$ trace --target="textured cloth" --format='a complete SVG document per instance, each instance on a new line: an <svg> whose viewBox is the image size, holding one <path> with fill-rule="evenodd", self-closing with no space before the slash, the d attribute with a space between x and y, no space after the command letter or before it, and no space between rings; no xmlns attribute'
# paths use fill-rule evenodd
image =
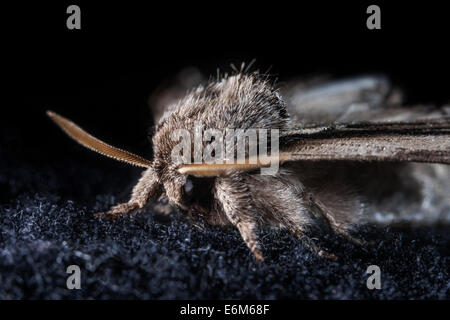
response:
<svg viewBox="0 0 450 320"><path fill-rule="evenodd" d="M257 264L236 230L213 227L202 229L193 225L175 212L168 216L154 214L152 206L147 210L115 221L104 221L93 218L93 213L107 209L110 205L126 200L141 171L101 157L72 144L68 152L63 152L57 157L32 158L32 147L29 156L14 147L18 143L7 138L9 147L0 149L0 299L35 298L155 299L278 298L325 299L364 299L368 298L397 299L424 298L441 299L450 298L448 268L450 264L448 243L450 236L446 227L428 227L411 229L363 227L361 237L375 239L375 245L367 249L361 249L334 235L320 234L314 235L322 246L340 257L336 262L320 258L306 249L301 242L284 231L263 230L260 235L266 261ZM81 269L81 290L66 289L66 267L77 264ZM371 265L378 265L381 270L381 290L368 290L366 268Z"/></svg>

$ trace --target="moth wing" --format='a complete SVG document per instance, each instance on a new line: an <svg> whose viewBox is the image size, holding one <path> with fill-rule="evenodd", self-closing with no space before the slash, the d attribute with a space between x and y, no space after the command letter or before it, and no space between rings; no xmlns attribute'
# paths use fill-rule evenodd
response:
<svg viewBox="0 0 450 320"><path fill-rule="evenodd" d="M284 132L280 139L280 161L291 161L306 160L310 161L327 160L390 161L425 162L450 164L450 117L403 122L391 122L343 124L338 124L324 127L306 128Z"/></svg>
<svg viewBox="0 0 450 320"><path fill-rule="evenodd" d="M404 122L369 123L346 124L320 127L295 129L282 132L280 139L280 151L278 156L272 155L264 159L248 159L242 164L205 164L187 164L182 166L177 170L181 173L201 177L207 177L227 175L237 172L253 171L262 167L271 165L274 161L284 162L301 161L359 161L366 162L371 161L394 162L422 162L450 164L450 117L435 119L430 119L422 121Z"/></svg>
<svg viewBox="0 0 450 320"><path fill-rule="evenodd" d="M302 124L316 123L321 124L328 124L339 121L342 118L347 118L349 114L365 110L371 110L381 108L386 105L386 103L392 90L390 81L385 77L381 75L368 75L336 80L329 80L325 77L319 77L308 79L293 80L287 83L281 90L282 95L286 102L286 106L293 119ZM397 94L397 101L401 97L400 92L396 90Z"/></svg>
<svg viewBox="0 0 450 320"><path fill-rule="evenodd" d="M364 109L358 110L353 110L340 117L335 123L368 122L374 123L393 122L400 122L423 120L441 118L446 116L450 116L450 108L438 108L431 106L424 105L410 106L387 106L383 108L377 108L365 110Z"/></svg>
<svg viewBox="0 0 450 320"><path fill-rule="evenodd" d="M381 75L369 75L331 81L323 77L318 78L295 80L287 83L282 90L282 94L286 101L286 106L294 121L304 126L321 124L326 125L334 123L375 122L398 121L412 121L421 119L441 117L445 115L450 115L450 108L444 109L439 109L432 106L423 105L411 106L406 107L401 105L403 99L401 89L392 86L388 78Z"/></svg>

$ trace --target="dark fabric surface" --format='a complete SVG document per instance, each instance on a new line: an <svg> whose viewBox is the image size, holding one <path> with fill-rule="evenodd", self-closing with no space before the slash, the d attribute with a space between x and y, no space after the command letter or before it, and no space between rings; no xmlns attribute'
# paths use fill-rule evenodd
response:
<svg viewBox="0 0 450 320"><path fill-rule="evenodd" d="M323 234L314 234L322 246L340 257L336 263L319 257L305 249L299 240L282 231L265 230L260 233L266 262L257 264L236 230L211 227L199 229L174 212L168 217L154 214L152 208L115 221L104 221L93 218L93 214L127 198L141 171L101 157L66 141L70 147L57 158L35 148L28 148L26 153L15 136L8 133L3 136L3 147L0 152L0 299L35 298L58 299L62 298L179 299L252 298L261 299L284 298L318 299L364 299L369 298L392 299L450 299L450 287L448 275L449 257L449 233L446 227L402 228L386 228L364 227L360 230L361 236L375 240L375 246L365 249L358 248L339 237ZM382 290L370 290L366 288L367 267L374 264L381 268ZM81 290L68 290L66 268L73 263L81 267Z"/></svg>

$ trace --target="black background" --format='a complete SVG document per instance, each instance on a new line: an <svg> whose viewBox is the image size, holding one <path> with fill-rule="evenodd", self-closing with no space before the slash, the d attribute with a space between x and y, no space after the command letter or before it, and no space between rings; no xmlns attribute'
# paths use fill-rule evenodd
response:
<svg viewBox="0 0 450 320"><path fill-rule="evenodd" d="M2 104L2 127L12 127L15 133L20 135L20 142L32 147L39 147L39 155L26 155L36 161L47 161L44 155L51 156L74 147L45 117L44 111L50 109L64 114L107 141L147 156L151 156L147 134L152 121L147 98L157 86L187 66L197 66L207 75L216 73L216 68L230 72L230 63L240 64L256 59L255 68L265 71L270 69L270 73L282 81L290 77L304 74L325 73L340 76L371 72L385 73L406 90L408 102L447 103L448 99L449 49L445 44L448 37L448 21L444 7L434 2L413 3L405 1L392 3L360 1L340 3L317 1L313 4L301 2L226 2L182 4L176 2L152 3L109 2L61 1L52 3L40 1L7 6L2 10L3 38L5 93L13 98ZM71 4L78 4L81 9L82 30L68 30L66 26L66 7ZM370 30L366 28L367 6L374 3L381 7L382 30Z"/></svg>

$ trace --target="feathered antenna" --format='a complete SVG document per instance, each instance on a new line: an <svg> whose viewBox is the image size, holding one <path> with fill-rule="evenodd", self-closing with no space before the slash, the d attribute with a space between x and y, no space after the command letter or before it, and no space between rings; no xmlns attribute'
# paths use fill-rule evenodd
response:
<svg viewBox="0 0 450 320"><path fill-rule="evenodd" d="M51 111L47 111L47 115L68 135L77 142L85 147L90 149L103 155L132 165L147 168L152 167L152 162L132 153L112 146L94 137L69 120Z"/></svg>

